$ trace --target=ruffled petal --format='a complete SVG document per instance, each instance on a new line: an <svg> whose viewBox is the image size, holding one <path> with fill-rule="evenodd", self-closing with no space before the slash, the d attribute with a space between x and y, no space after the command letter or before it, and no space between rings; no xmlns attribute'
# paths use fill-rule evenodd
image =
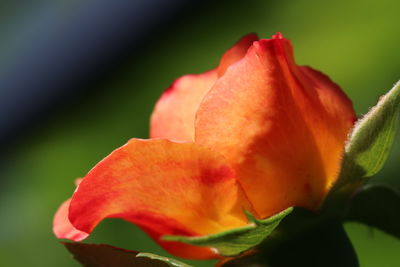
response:
<svg viewBox="0 0 400 267"><path fill-rule="evenodd" d="M197 248L181 243L160 241L160 237L164 235L179 235L194 236L211 234L244 225L248 222L243 213L243 208L249 209L247 201L244 197L236 181L234 172L226 163L225 159L212 151L193 143L176 143L166 140L157 139L151 140L132 139L125 145L113 152L91 170L79 185L72 198L69 213L69 219L76 228L87 233L91 232L100 221L106 218L121 218L138 225L151 235L155 240L166 249L177 256L191 258L212 258L217 256L209 248Z"/></svg>
<svg viewBox="0 0 400 267"><path fill-rule="evenodd" d="M247 50L253 42L258 39L256 34L249 34L240 39L237 43L224 54L217 69L211 70L202 74L190 74L177 79L162 95L156 104L151 117L150 128L150 138L162 138L179 141L194 141L194 127L195 115L200 103L205 95L211 88L215 82L218 75L222 75L229 66L234 63L245 55Z"/></svg>
<svg viewBox="0 0 400 267"><path fill-rule="evenodd" d="M318 207L337 176L346 137L354 122L355 116L351 102L338 87L325 76L306 67L300 67L295 64L290 43L279 34L272 39L255 42L244 58L228 68L223 76L218 79L213 87L206 95L198 110L195 131L195 142L218 151L225 156L237 172L237 177L260 217L267 217L290 206L300 206L314 210Z"/></svg>

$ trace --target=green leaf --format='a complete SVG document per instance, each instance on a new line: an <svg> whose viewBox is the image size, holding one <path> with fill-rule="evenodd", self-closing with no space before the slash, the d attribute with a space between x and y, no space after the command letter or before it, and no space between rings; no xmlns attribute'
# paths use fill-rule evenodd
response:
<svg viewBox="0 0 400 267"><path fill-rule="evenodd" d="M366 185L354 198L352 202L346 218L347 220L360 222L380 229L399 238L400 238L400 190L384 185L373 184L369 185Z"/></svg>
<svg viewBox="0 0 400 267"><path fill-rule="evenodd" d="M255 253L250 255L246 255L236 258L221 265L221 267L235 267L248 266L271 267L303 266L312 267L318 267L322 266L327 267L355 267L359 266L357 256L347 235L340 221L328 220L323 223L319 224L314 227L309 229L294 237L290 240L273 249L265 250L261 250L262 253Z"/></svg>
<svg viewBox="0 0 400 267"><path fill-rule="evenodd" d="M167 241L176 241L198 246L204 246L211 247L217 250L220 255L227 256L235 256L260 244L265 238L269 236L272 232L279 224L283 218L290 214L293 208L289 208L269 218L262 220L257 220L250 214L246 212L250 223L246 226L215 234L206 236L196 237L174 236L164 236L163 239Z"/></svg>
<svg viewBox="0 0 400 267"><path fill-rule="evenodd" d="M339 183L342 181L356 180L363 178L370 177L377 173L383 166L388 156L389 152L394 140L398 118L400 102L400 82L398 82L388 93L381 97L377 104L361 119L357 122L346 146Z"/></svg>
<svg viewBox="0 0 400 267"><path fill-rule="evenodd" d="M103 244L92 244L78 243L62 242L62 243L74 257L74 258L84 266L93 267L99 266L104 267L110 266L127 267L190 267L190 266L174 260L152 254L151 255L123 249Z"/></svg>

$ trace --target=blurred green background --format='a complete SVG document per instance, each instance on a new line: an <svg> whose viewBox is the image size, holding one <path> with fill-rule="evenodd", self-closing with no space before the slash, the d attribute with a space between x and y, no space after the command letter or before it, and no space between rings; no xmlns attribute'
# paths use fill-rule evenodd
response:
<svg viewBox="0 0 400 267"><path fill-rule="evenodd" d="M75 178L84 176L89 169L112 150L123 144L131 137L147 138L149 117L154 103L162 92L175 78L188 73L199 73L215 67L222 53L244 34L254 32L267 39L278 30L293 42L297 63L312 66L324 72L340 85L351 98L358 113L363 115L400 77L400 25L399 16L400 2L395 0L367 1L263 1L216 1L194 7L166 26L155 35L147 38L142 50L128 55L122 64L117 65L97 82L87 85L98 87L90 93L67 101L26 129L4 147L0 170L2 181L0 192L1 221L0 226L0 266L78 266L51 232L52 216L61 202L70 196L74 189L73 182ZM391 267L400 266L400 241L375 229L349 222L346 227L363 267ZM120 220L105 220L86 242L106 243L125 248L167 255L134 226ZM18 8L6 6L0 11L2 40L12 36L16 18L23 13ZM385 167L378 178L390 182L398 178L400 146L397 142ZM195 263L195 266L211 266L209 263ZM7 43L2 42L3 58ZM71 1L69 9L79 1Z"/></svg>

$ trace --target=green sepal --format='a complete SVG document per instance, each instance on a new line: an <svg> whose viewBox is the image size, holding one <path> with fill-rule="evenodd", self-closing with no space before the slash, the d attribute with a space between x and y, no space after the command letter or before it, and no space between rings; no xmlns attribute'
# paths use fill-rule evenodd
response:
<svg viewBox="0 0 400 267"><path fill-rule="evenodd" d="M273 232L274 229L278 226L282 219L292 212L293 208L289 208L267 219L259 220L257 219L248 212L245 213L249 221L248 225L219 233L210 235L197 237L175 236L163 236L162 239L166 241L176 241L198 246L205 246L214 248L220 255L229 257L230 256L235 256L258 245Z"/></svg>
<svg viewBox="0 0 400 267"><path fill-rule="evenodd" d="M320 223L311 228L305 229L285 242L281 243L277 246L266 249L260 248L260 251L232 259L222 264L221 267L261 266L270 267L302 266L313 267L318 267L322 266L327 267L358 267L359 265L356 254L348 237L344 230L341 222L336 220L328 220Z"/></svg>
<svg viewBox="0 0 400 267"><path fill-rule="evenodd" d="M395 137L398 120L400 101L400 82L398 82L388 93L381 97L377 104L361 119L357 122L352 132L346 145L344 158L342 164L342 168L338 183L345 183L364 178L370 177L376 174L383 166L387 158Z"/></svg>
<svg viewBox="0 0 400 267"><path fill-rule="evenodd" d="M400 102L400 82L398 82L390 91L380 98L377 104L362 118L358 120L346 144L340 172L339 176L334 186L330 191L321 210L324 213L336 214L342 216L347 212L352 196L370 180L368 178L375 175L383 166L387 158L393 143L398 122Z"/></svg>
<svg viewBox="0 0 400 267"><path fill-rule="evenodd" d="M356 221L375 227L399 238L400 238L400 189L381 184L371 184L366 186L356 194L351 203L350 209L349 209L345 219L351 221Z"/></svg>

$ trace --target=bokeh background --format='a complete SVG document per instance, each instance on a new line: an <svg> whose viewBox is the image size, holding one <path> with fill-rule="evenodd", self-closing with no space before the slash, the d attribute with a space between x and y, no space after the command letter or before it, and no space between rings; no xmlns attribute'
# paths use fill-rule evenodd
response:
<svg viewBox="0 0 400 267"><path fill-rule="evenodd" d="M176 78L184 74L204 72L216 65L222 53L244 34L254 31L266 39L279 30L293 42L297 63L310 65L326 73L343 88L352 99L358 113L363 115L400 77L400 22L398 18L400 2L395 0L278 1L256 0L247 1L121 0L88 0L8 1L0 0L0 7L0 225L0 266L78 266L53 235L51 229L52 216L60 203L72 194L74 178L83 176L96 163L114 149L133 137L147 138L149 117L154 103L165 88ZM400 241L375 229L349 222L346 227L363 267L383 266L400 266ZM105 220L86 242L106 243L134 250L166 254L134 226L120 220ZM400 146L397 142L384 169L376 179L390 183L399 178ZM194 266L211 266L209 261Z"/></svg>

